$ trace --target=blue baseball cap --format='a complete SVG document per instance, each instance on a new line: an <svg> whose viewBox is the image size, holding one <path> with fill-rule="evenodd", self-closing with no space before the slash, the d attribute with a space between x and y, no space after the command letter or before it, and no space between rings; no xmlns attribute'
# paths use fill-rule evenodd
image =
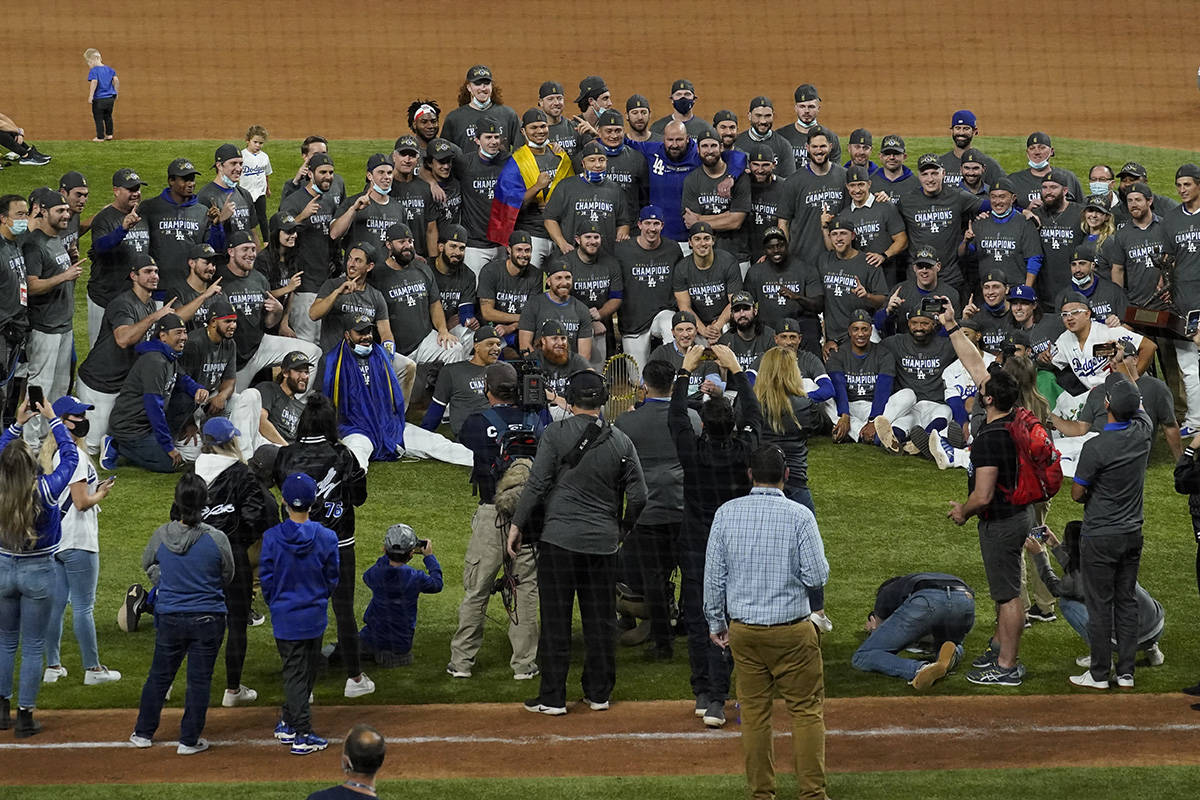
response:
<svg viewBox="0 0 1200 800"><path fill-rule="evenodd" d="M202 433L205 438L216 444L225 444L241 434L228 418L217 416L207 419L202 428Z"/></svg>
<svg viewBox="0 0 1200 800"><path fill-rule="evenodd" d="M70 415L82 415L86 412L95 409L93 405L84 403L76 397L68 395L64 395L53 402L52 408L57 417L64 417Z"/></svg>
<svg viewBox="0 0 1200 800"><path fill-rule="evenodd" d="M641 209L639 216L639 221L654 219L662 221L665 217L665 212L658 205L647 205Z"/></svg>
<svg viewBox="0 0 1200 800"><path fill-rule="evenodd" d="M952 117L951 127L959 125L968 125L972 127L977 127L976 115L970 110L963 109L955 112Z"/></svg>
<svg viewBox="0 0 1200 800"><path fill-rule="evenodd" d="M284 502L292 509L301 510L307 510L315 503L317 491L317 485L313 478L304 473L296 473L287 477L281 487Z"/></svg>
<svg viewBox="0 0 1200 800"><path fill-rule="evenodd" d="M1024 285L1014 285L1009 289L1008 296L1008 300L1019 300L1032 303L1037 302L1037 296L1033 287Z"/></svg>

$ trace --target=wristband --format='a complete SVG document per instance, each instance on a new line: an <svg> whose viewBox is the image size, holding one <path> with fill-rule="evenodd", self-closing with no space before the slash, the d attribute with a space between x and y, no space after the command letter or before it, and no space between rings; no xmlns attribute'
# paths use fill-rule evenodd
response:
<svg viewBox="0 0 1200 800"><path fill-rule="evenodd" d="M395 356L395 346L394 341L389 340L384 342L383 346L385 350L391 356Z"/></svg>
<svg viewBox="0 0 1200 800"><path fill-rule="evenodd" d="M954 327L947 330L947 336L951 335L962 329L960 324L955 324Z"/></svg>

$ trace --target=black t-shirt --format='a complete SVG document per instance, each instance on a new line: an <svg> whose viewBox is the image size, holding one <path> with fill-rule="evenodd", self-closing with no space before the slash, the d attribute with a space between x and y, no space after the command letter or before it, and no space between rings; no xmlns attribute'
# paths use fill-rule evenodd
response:
<svg viewBox="0 0 1200 800"><path fill-rule="evenodd" d="M602 249L592 263L584 263L579 256L579 248L566 255L565 261L573 276L573 283L571 294L590 308L600 308L614 295L620 297L623 293L623 279L620 265L613 256L606 254Z"/></svg>
<svg viewBox="0 0 1200 800"><path fill-rule="evenodd" d="M262 408L267 412L268 420L288 443L295 441L298 422L306 404L300 397L290 396L284 392L279 383L271 381L265 381L255 386L262 398Z"/></svg>
<svg viewBox="0 0 1200 800"><path fill-rule="evenodd" d="M970 467L968 471L968 494L974 490L976 471L982 467L994 467L998 469L997 486L991 502L980 513L981 519L993 519L1010 517L1024 510L1024 506L1014 506L1005 499L1017 483L1018 467L1017 451L1011 435L1004 426L1013 419L1011 414L983 426L974 438L970 451Z"/></svg>
<svg viewBox="0 0 1200 800"><path fill-rule="evenodd" d="M460 313L460 307L470 306L470 310L465 313L474 317L477 297L477 287L475 274L462 263L450 273L442 273L435 265L430 265L430 271L437 285L447 322ZM460 317L459 324L463 324L466 320Z"/></svg>
<svg viewBox="0 0 1200 800"><path fill-rule="evenodd" d="M433 399L442 405L448 407L451 429L457 436L466 418L474 412L487 407L488 403L485 392L484 374L487 367L468 360L445 365L439 371L433 395Z"/></svg>
<svg viewBox="0 0 1200 800"><path fill-rule="evenodd" d="M638 244L637 237L632 237L616 245L615 254L621 268L624 294L619 313L620 326L622 335L640 335L648 330L656 314L675 305L672 288L673 266L682 258L682 251L676 242L662 237L656 249L647 250Z"/></svg>
<svg viewBox="0 0 1200 800"><path fill-rule="evenodd" d="M103 307L122 290L129 288L129 277L131 258L136 254L149 252L149 228L146 219L140 219L115 246L101 251L97 243L121 226L126 214L109 205L96 214L91 223L91 247L87 255L91 261L91 268L87 286L88 297L96 304Z"/></svg>
<svg viewBox="0 0 1200 800"><path fill-rule="evenodd" d="M330 275L333 270L332 241L329 235L330 227L337 214L338 205L331 190L320 196L319 207L316 212L298 223L296 243L294 249L294 269L304 272L299 292L311 294L316 292L319 287ZM280 211L296 217L313 197L306 190L294 192L284 198L280 204Z"/></svg>

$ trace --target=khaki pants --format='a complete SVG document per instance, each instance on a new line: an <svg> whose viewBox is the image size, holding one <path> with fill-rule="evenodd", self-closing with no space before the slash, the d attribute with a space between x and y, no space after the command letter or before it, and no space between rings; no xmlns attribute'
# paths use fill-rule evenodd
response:
<svg viewBox="0 0 1200 800"><path fill-rule="evenodd" d="M731 622L729 633L742 720L742 741L748 786L754 800L773 800L776 794L772 732L772 705L776 691L783 698L792 720L792 744L799 798L825 798L825 728L823 718L823 662L816 627L806 618L793 624L767 627Z"/></svg>
<svg viewBox="0 0 1200 800"><path fill-rule="evenodd" d="M459 608L459 624L451 642L450 668L470 673L482 642L487 611L496 577L502 566L506 534L497 528L495 507L491 504L479 504L472 520L472 535L468 545L463 572L464 597ZM523 547L515 563L515 573L518 580L516 595L518 623L509 625L508 634L513 653L509 663L515 675L535 671L539 633L538 615L539 599L536 564L530 548Z"/></svg>

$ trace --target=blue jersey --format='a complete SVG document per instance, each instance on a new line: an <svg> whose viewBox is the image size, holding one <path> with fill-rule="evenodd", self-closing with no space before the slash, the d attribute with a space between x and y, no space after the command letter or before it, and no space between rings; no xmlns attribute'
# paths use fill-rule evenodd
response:
<svg viewBox="0 0 1200 800"><path fill-rule="evenodd" d="M651 141L641 142L626 138L624 144L642 153L647 160L649 181L649 204L659 206L664 212L663 237L679 242L686 242L688 237L682 216L682 204L683 184L687 176L701 164L696 139L690 139L683 158L677 161L669 159L663 141ZM747 167L747 154L738 149L722 152L722 158L729 168L730 175L735 179L744 173Z"/></svg>

